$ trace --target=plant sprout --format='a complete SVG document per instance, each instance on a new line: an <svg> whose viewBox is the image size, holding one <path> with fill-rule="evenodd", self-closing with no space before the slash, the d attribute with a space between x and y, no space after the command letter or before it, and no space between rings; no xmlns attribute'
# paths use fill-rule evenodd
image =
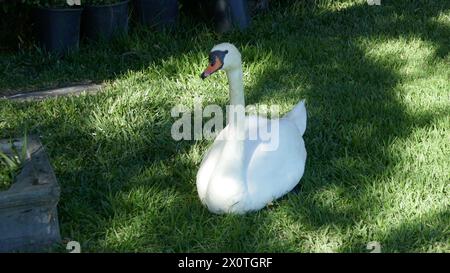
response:
<svg viewBox="0 0 450 273"><path fill-rule="evenodd" d="M8 188L14 179L17 173L21 168L27 157L27 139L26 134L20 152L15 148L13 144L11 144L12 155L9 155L4 152L0 150L0 164L3 168L0 169L0 190Z"/></svg>

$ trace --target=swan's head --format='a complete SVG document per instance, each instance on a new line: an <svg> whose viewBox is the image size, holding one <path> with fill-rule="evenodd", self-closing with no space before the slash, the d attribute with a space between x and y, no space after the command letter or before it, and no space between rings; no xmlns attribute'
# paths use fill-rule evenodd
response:
<svg viewBox="0 0 450 273"><path fill-rule="evenodd" d="M229 43L222 43L213 47L209 55L209 65L201 75L201 78L204 79L219 70L230 71L237 68L241 68L241 55L238 49L233 45Z"/></svg>

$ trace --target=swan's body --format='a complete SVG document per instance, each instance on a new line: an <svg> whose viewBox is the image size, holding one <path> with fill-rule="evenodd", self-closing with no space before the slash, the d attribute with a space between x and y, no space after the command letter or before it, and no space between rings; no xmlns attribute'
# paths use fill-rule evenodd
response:
<svg viewBox="0 0 450 273"><path fill-rule="evenodd" d="M233 121L230 117L229 123L219 134L204 158L197 174L197 189L201 201L213 213L242 213L258 210L289 192L297 185L303 174L306 158L306 150L302 136L306 128L306 110L303 101L284 117L276 120L269 120L256 116L247 116ZM230 55L224 59L223 65L229 79L231 104L244 106L244 101L240 55L236 48L230 44L221 44L213 48L212 52L223 49ZM276 128L278 123L279 133L272 136L276 139L265 140L251 138L251 133L256 131L271 132L272 127ZM227 61L231 63L240 63L234 66L225 66ZM279 144L275 150L271 148L274 142Z"/></svg>

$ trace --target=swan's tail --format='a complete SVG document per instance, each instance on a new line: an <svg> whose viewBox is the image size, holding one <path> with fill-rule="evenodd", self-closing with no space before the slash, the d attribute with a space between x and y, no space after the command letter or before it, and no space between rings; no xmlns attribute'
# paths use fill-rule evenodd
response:
<svg viewBox="0 0 450 273"><path fill-rule="evenodd" d="M302 100L288 113L285 116L285 118L290 119L297 127L301 134L302 137L306 129L307 118L307 114L305 104L305 100Z"/></svg>

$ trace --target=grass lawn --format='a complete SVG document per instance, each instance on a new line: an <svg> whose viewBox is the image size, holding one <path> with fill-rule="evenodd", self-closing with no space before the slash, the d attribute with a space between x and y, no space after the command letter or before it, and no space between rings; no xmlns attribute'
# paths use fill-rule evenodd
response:
<svg viewBox="0 0 450 273"><path fill-rule="evenodd" d="M128 39L119 39L111 44L83 45L79 52L59 60L33 51L0 54L0 94L86 80L106 82L105 91L98 94L21 103L0 100L0 137L22 136L25 129L42 137L62 188L62 197L59 207L62 236L80 242L84 252L107 251L144 252L367 252L366 245L373 240L381 243L381 252L450 252L450 211L449 207L450 155L450 56L450 1L442 0L429 1L381 0L381 6L370 6L361 1L315 1L316 5L303 2L274 4L270 12L257 17L248 31L218 35L203 25L183 21L179 30L172 34L133 29ZM207 64L208 53L213 45L224 41L235 43L242 52L247 104L278 104L285 113L301 99L306 98L309 117L305 138L308 155L305 173L298 189L268 208L242 216L214 216L200 204L195 187L195 176L202 157L211 141L174 141L169 132L175 119L170 116L170 109L177 104L191 106L196 96L202 97L204 105L213 103L225 106L228 102L228 87L223 72L203 81L198 77Z"/></svg>
<svg viewBox="0 0 450 273"><path fill-rule="evenodd" d="M13 178L11 174L11 170L6 164L0 163L0 191L2 191L6 190L10 187L13 180Z"/></svg>

